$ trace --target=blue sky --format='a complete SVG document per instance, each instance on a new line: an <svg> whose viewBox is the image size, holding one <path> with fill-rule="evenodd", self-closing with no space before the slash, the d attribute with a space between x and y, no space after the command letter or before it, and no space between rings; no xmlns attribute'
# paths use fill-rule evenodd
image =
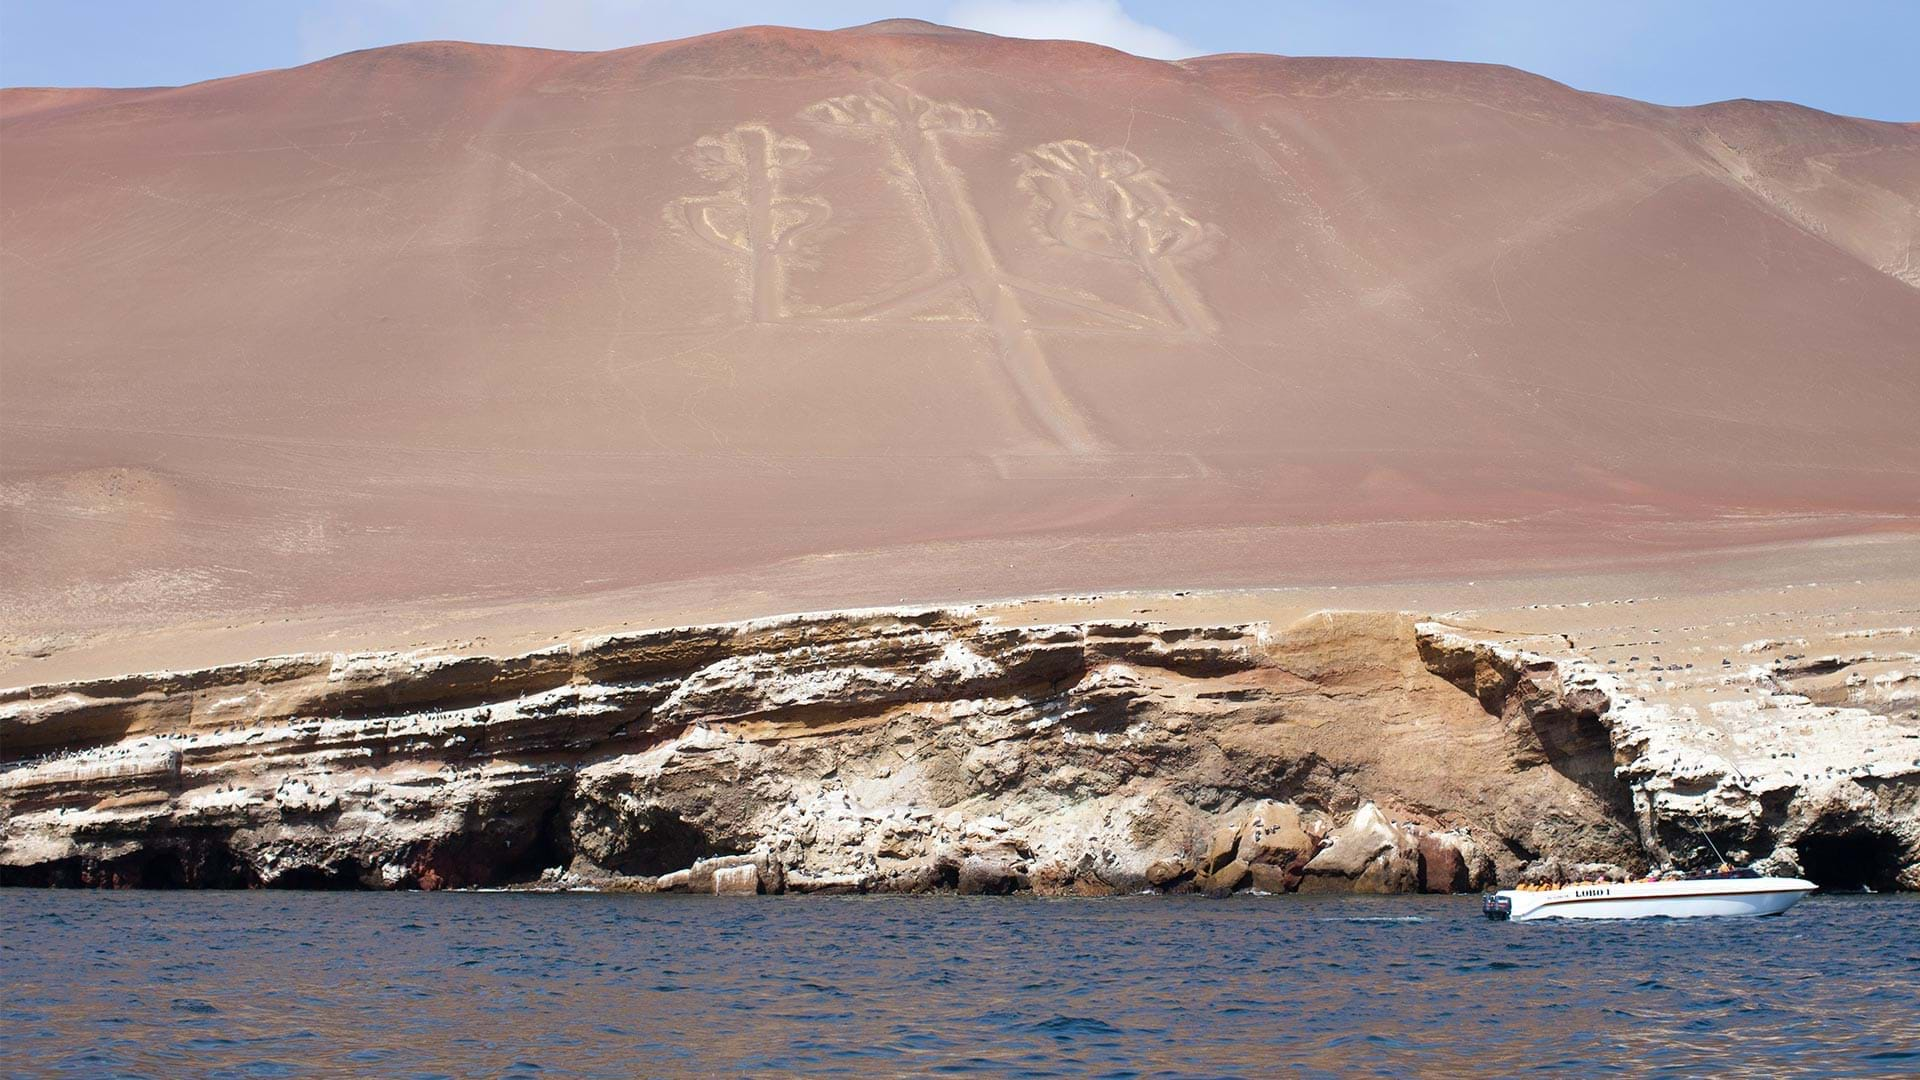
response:
<svg viewBox="0 0 1920 1080"><path fill-rule="evenodd" d="M1919 0L1275 0L830 0L780 3L763 0L61 0L0 0L0 85L162 85L297 64L354 49L413 40L448 38L574 49L607 49L758 22L828 28L892 17L914 17L1022 36L1079 37L1150 55L1175 56L1227 51L1415 57L1507 63L1587 89L1676 105L1738 97L1782 98L1845 114L1920 122Z"/></svg>

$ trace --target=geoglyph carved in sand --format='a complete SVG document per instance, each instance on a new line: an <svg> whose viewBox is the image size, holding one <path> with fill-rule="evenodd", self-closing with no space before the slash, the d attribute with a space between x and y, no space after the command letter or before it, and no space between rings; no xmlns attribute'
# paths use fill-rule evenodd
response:
<svg viewBox="0 0 1920 1080"><path fill-rule="evenodd" d="M1003 270L961 175L946 158L940 136L981 137L997 131L997 121L985 110L934 100L895 84L877 83L864 92L827 99L803 110L804 119L854 131L885 146L892 174L912 191L939 256L938 263L949 270L924 285L917 283L860 311L856 317L870 318L913 306L957 288L963 289L976 315L990 331L996 356L1036 424L1057 446L1075 453L1098 450L1100 442L1056 380L1021 303L1017 281Z"/></svg>
<svg viewBox="0 0 1920 1080"><path fill-rule="evenodd" d="M1031 317L1024 298L1035 297L1075 311L1111 328L1177 338L1216 329L1212 313L1176 263L1204 255L1216 232L1185 213L1159 176L1125 149L1097 149L1079 140L1047 143L1020 156L1026 168L1019 181L1043 210L1039 234L1076 250L1136 265L1170 315L1142 312L1080 289L1026 278L1004 268L961 173L946 157L943 138L993 138L1000 125L987 110L932 99L894 83L876 83L863 91L822 100L802 110L801 119L875 144L886 157L885 174L920 221L933 256L929 269L877 294L810 312L791 311L784 297L787 266L832 212L824 197L788 194L788 186L807 172L813 151L807 142L755 123L699 139L688 156L701 175L726 185L718 194L680 198L670 212L697 237L743 263L753 322L920 324L931 311L965 311L958 321L984 327L1009 380L1039 428L1060 448L1077 453L1097 452L1101 443L1055 378L1036 330L1050 329Z"/></svg>
<svg viewBox="0 0 1920 1080"><path fill-rule="evenodd" d="M1020 302L1021 293L1071 308L1108 326L1133 331L1173 330L1168 320L1060 283L1032 280L1002 267L968 191L964 175L948 161L937 135L994 136L1000 129L986 110L932 100L897 85L881 83L866 92L828 99L803 110L803 119L855 131L880 144L888 156L887 174L918 212L936 256L934 268L884 293L824 313L874 322L914 310L955 289L972 293L979 318L990 320L997 311L1011 311L1038 330L1052 328L1031 319ZM1167 188L1165 179L1125 149L1099 149L1072 139L1038 146L1018 158L1027 169L1018 182L1044 206L1059 206L1060 214L1044 214L1038 233L1075 249L1135 262L1185 330L1211 330L1216 324L1203 299L1172 264L1208 255L1220 231L1189 216ZM1084 222L1107 230L1111 240L1099 243ZM1061 218L1072 217L1075 224L1062 228Z"/></svg>
<svg viewBox="0 0 1920 1080"><path fill-rule="evenodd" d="M854 318L867 322L889 322L903 316L911 317L963 293L977 322L981 308L969 295L962 256L941 217L957 195L964 199L960 176L948 165L929 132L946 132L962 136L991 136L998 124L987 111L934 101L904 88L882 83L865 92L826 99L801 111L805 120L843 130L879 147L886 158L883 174L907 202L923 230L934 257L930 269L886 291L823 311L826 318Z"/></svg>
<svg viewBox="0 0 1920 1080"><path fill-rule="evenodd" d="M785 258L799 252L810 234L828 219L831 209L823 198L787 194L785 184L804 175L812 153L808 144L798 138L780 135L766 125L744 124L718 135L703 136L687 155L700 175L726 185L718 194L677 198L669 211L697 237L739 260L745 266L750 318L756 322L776 322L784 316Z"/></svg>
<svg viewBox="0 0 1920 1080"><path fill-rule="evenodd" d="M1176 263L1206 254L1218 231L1190 216L1167 189L1165 179L1125 148L1098 148L1077 139L1046 143L1021 155L1025 168L1018 183L1033 195L1044 235L1076 250L1136 265L1185 330L1210 332L1218 327L1212 313Z"/></svg>

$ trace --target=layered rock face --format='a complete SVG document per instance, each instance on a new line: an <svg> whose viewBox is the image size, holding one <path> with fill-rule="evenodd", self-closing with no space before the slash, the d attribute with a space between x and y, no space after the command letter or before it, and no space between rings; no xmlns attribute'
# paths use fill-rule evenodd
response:
<svg viewBox="0 0 1920 1080"><path fill-rule="evenodd" d="M1724 814L1675 801L1699 776L1660 754L1664 741L1602 675L1403 614L1323 613L1279 629L1263 623L1186 628L1112 620L1012 626L983 608L841 613L605 636L511 658L396 653L285 657L198 671L23 688L0 698L0 877L18 885L439 887L539 881L726 892L825 890L1098 893L1141 890L1458 891L1559 866L1603 864L1631 872L1671 856L1694 857L1672 841L1696 820L1724 834ZM1920 849L1912 826L1920 765L1850 777L1869 802L1848 810L1885 844L1886 876L1912 888ZM1778 788L1762 791L1740 837L1752 854L1792 858L1791 844L1832 819ZM1895 743L1908 730L1881 717Z"/></svg>
<svg viewBox="0 0 1920 1080"><path fill-rule="evenodd" d="M1665 863L1733 860L1843 888L1920 889L1920 692L1920 655L1909 648L1860 649L1813 658L1790 652L1794 641L1759 640L1742 647L1758 661L1738 667L1727 660L1706 670L1652 656L1653 682L1579 655L1549 656L1430 625L1419 646L1434 668L1500 714L1533 727L1543 744L1564 753L1569 740L1581 738L1568 720L1583 713L1599 716L1612 749L1613 768L1582 774L1583 782L1630 790L1636 825L1649 860ZM1914 638L1912 627L1842 632L1840 639Z"/></svg>

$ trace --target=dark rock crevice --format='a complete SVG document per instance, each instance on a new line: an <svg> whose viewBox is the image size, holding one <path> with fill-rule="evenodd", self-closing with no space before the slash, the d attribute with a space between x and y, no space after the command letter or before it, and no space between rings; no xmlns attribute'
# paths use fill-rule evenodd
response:
<svg viewBox="0 0 1920 1080"><path fill-rule="evenodd" d="M576 801L566 826L573 855L599 871L628 876L657 876L693 865L696 861L721 855L740 854L739 850L718 842L700 827L667 808L651 806L620 814L607 802Z"/></svg>
<svg viewBox="0 0 1920 1080"><path fill-rule="evenodd" d="M1803 876L1827 891L1890 891L1899 887L1899 875L1905 860L1905 844L1891 832L1861 825L1828 831L1822 830L1802 834L1796 843Z"/></svg>
<svg viewBox="0 0 1920 1080"><path fill-rule="evenodd" d="M1616 774L1616 750L1606 716L1613 704L1608 695L1592 687L1569 687L1559 664L1548 659L1464 637L1441 633L1423 633L1417 642L1421 659L1429 670L1475 698L1488 715L1498 719L1507 733L1512 761L1517 768L1547 767L1577 786L1589 800L1585 806L1553 805L1525 809L1538 820L1526 837L1508 837L1504 849L1529 862L1548 848L1566 846L1552 841L1556 835L1589 834L1594 841L1576 856L1581 861L1637 867L1645 864L1632 786Z"/></svg>

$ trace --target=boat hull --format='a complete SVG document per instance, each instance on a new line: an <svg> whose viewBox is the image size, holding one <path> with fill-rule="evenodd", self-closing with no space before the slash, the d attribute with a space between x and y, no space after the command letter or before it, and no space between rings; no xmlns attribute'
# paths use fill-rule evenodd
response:
<svg viewBox="0 0 1920 1080"><path fill-rule="evenodd" d="M1662 882L1643 882L1573 886L1544 892L1504 890L1490 897L1485 909L1490 916L1520 921L1554 918L1587 919L1629 919L1654 917L1763 916L1783 913L1817 888L1811 882L1790 878L1752 878Z"/></svg>

